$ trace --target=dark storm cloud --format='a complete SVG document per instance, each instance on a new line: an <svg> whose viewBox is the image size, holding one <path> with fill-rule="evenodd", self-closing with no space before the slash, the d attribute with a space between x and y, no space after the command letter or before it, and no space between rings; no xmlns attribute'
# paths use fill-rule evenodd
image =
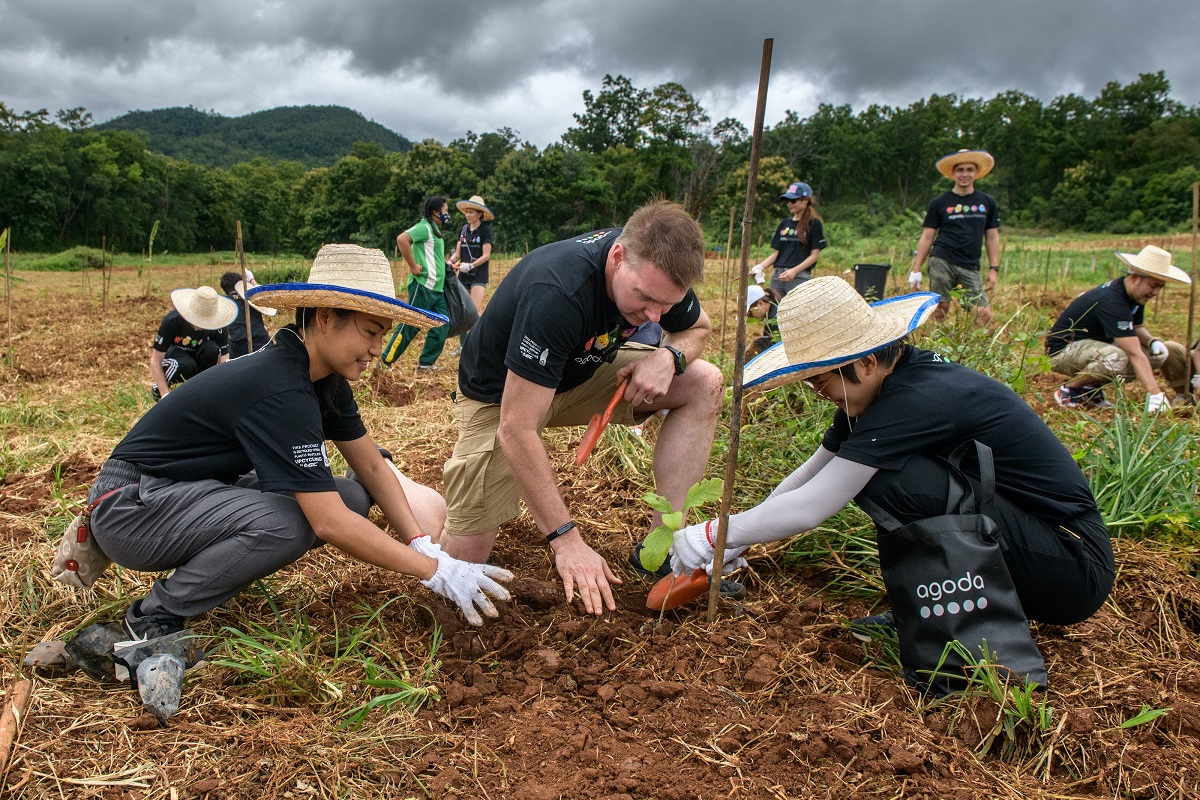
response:
<svg viewBox="0 0 1200 800"><path fill-rule="evenodd" d="M0 100L15 108L86 106L103 119L131 109L190 104L236 114L282 104L342 102L398 130L443 138L512 124L540 144L556 139L582 108L581 89L598 89L605 73L627 75L640 88L676 80L701 99L714 119L733 113L749 126L764 37L775 39L768 124L776 123L786 107L809 115L817 102L906 105L935 92L982 98L1013 88L1048 100L1071 91L1093 98L1108 81L1130 82L1143 72L1166 71L1175 98L1189 105L1200 102L1200 50L1193 41L1200 26L1200 4L1190 0L1132 3L1121 0L1023 0L948 4L941 0L844 0L822 4L779 0L611 0L514 0L502 3L399 3L381 0L0 0Z"/></svg>

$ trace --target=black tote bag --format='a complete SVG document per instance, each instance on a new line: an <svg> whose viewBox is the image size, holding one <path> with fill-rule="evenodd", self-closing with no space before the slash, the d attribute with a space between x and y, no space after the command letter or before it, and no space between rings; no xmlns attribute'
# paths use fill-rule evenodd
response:
<svg viewBox="0 0 1200 800"><path fill-rule="evenodd" d="M478 319L479 315L474 303L469 294L468 290L456 276L448 275L444 281L444 295L448 307L449 331L448 336L455 336L463 334L470 330Z"/></svg>
<svg viewBox="0 0 1200 800"><path fill-rule="evenodd" d="M994 497L995 477L990 447L971 440L956 448L949 458L949 495L945 514L904 525L866 498L856 501L876 521L880 566L897 629L900 659L906 678L939 696L965 688L969 670L960 654L946 648L947 642L958 641L977 661L994 653L1004 672L1022 682L1045 688L1047 679L1044 661L1030 634L1027 621L1002 553L1002 537L994 520L981 512ZM980 468L979 498L959 466L972 444L977 454Z"/></svg>

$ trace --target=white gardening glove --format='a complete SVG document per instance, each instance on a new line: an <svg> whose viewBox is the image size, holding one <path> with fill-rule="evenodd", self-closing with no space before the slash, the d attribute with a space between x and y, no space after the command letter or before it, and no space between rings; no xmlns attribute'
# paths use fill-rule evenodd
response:
<svg viewBox="0 0 1200 800"><path fill-rule="evenodd" d="M918 269L910 272L908 279L909 285L912 290L915 291L919 290L922 278L922 274Z"/></svg>
<svg viewBox="0 0 1200 800"><path fill-rule="evenodd" d="M1148 394L1147 397L1146 411L1150 413L1157 413L1165 408L1165 393L1161 392L1154 394Z"/></svg>
<svg viewBox="0 0 1200 800"><path fill-rule="evenodd" d="M715 539L718 520L710 520L682 528L674 534L670 555L672 571L677 575L689 574L696 569L704 568L710 575L715 551ZM746 565L746 560L740 556L748 548L744 547L725 548L722 574L728 574Z"/></svg>
<svg viewBox="0 0 1200 800"><path fill-rule="evenodd" d="M462 262L458 267L459 272L466 273L471 271L475 268L473 262Z"/></svg>
<svg viewBox="0 0 1200 800"><path fill-rule="evenodd" d="M409 544L414 550L437 560L437 570L430 579L421 581L422 585L455 603L471 625L480 626L483 621L476 607L489 617L498 617L498 611L489 598L489 594L499 600L508 600L511 596L507 589L496 581L509 582L514 574L502 568L486 564L477 564L459 560L446 553L425 534L412 540Z"/></svg>
<svg viewBox="0 0 1200 800"><path fill-rule="evenodd" d="M751 271L754 275L755 282L761 285L765 283L765 264L759 263L752 267Z"/></svg>
<svg viewBox="0 0 1200 800"><path fill-rule="evenodd" d="M1151 341L1148 349L1151 356L1165 358L1168 354L1168 349L1164 343L1161 340L1155 339Z"/></svg>
<svg viewBox="0 0 1200 800"><path fill-rule="evenodd" d="M1195 374L1191 379L1192 394L1200 395L1200 374Z"/></svg>

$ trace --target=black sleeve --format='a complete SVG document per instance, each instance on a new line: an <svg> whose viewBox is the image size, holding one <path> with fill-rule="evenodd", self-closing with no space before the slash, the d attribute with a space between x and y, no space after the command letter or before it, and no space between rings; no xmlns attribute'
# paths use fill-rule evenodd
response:
<svg viewBox="0 0 1200 800"><path fill-rule="evenodd" d="M480 246L486 243L493 243L493 235L490 228L487 224L481 223L478 230L480 241Z"/></svg>
<svg viewBox="0 0 1200 800"><path fill-rule="evenodd" d="M940 216L938 212L938 198L934 198L929 204L927 208L927 212L923 224L923 228L931 228L935 229L940 228Z"/></svg>
<svg viewBox="0 0 1200 800"><path fill-rule="evenodd" d="M263 492L316 492L337 490L330 470L320 411L311 394L298 391L278 392L249 407L235 425L235 433L257 474Z"/></svg>
<svg viewBox="0 0 1200 800"><path fill-rule="evenodd" d="M826 437L826 447L842 458L879 469L901 469L912 456L928 450L930 446L953 438L954 430L951 414L936 411L943 401L911 386L903 386L881 394L851 428L843 412L839 410Z"/></svg>
<svg viewBox="0 0 1200 800"><path fill-rule="evenodd" d="M998 208L995 198L989 196L990 200L990 208L985 225L985 230L995 229L1000 227Z"/></svg>
<svg viewBox="0 0 1200 800"><path fill-rule="evenodd" d="M821 220L813 218L810 222L810 228L808 242L810 250L817 249L824 249L828 247L828 243L824 235L823 224Z"/></svg>
<svg viewBox="0 0 1200 800"><path fill-rule="evenodd" d="M167 351L174 337L173 326L169 324L170 314L167 314L161 321L157 332L152 342L152 348L156 351L164 353Z"/></svg>
<svg viewBox="0 0 1200 800"><path fill-rule="evenodd" d="M356 440L367 433L349 382L343 378L339 378L338 384L333 403L333 409L322 411L322 422L324 438L334 441L343 442Z"/></svg>
<svg viewBox="0 0 1200 800"><path fill-rule="evenodd" d="M506 368L521 377L541 386L557 388L562 380L566 359L579 348L585 337L584 326L585 312L574 298L566 294L560 286L545 284L535 284L519 299L510 334L505 359Z"/></svg>
<svg viewBox="0 0 1200 800"><path fill-rule="evenodd" d="M1095 310L1095 317L1100 322L1104 335L1111 339L1132 337L1137 336L1134 328L1142 324L1144 313L1144 307L1138 307L1131 319L1128 307L1112 291L1106 291L1097 303Z"/></svg>
<svg viewBox="0 0 1200 800"><path fill-rule="evenodd" d="M230 337L228 328L221 328L210 331L212 339L219 347L219 353L223 355L228 355L229 351Z"/></svg>
<svg viewBox="0 0 1200 800"><path fill-rule="evenodd" d="M698 320L702 309L700 303L693 290L689 290L682 301L674 306L660 318L659 323L664 331L676 333L690 329Z"/></svg>

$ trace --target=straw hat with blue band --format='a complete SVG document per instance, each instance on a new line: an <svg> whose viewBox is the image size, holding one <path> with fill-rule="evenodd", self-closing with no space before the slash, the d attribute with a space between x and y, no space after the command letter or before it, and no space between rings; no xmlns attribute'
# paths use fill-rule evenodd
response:
<svg viewBox="0 0 1200 800"><path fill-rule="evenodd" d="M382 250L365 248L351 244L331 244L322 246L315 258L306 283L265 284L248 290L246 299L277 309L316 308L323 307L347 309L388 318L425 330L447 324L449 320L443 315L417 308L397 299L390 263Z"/></svg>
<svg viewBox="0 0 1200 800"><path fill-rule="evenodd" d="M795 382L861 358L902 338L926 321L937 306L939 294L924 292L890 298L869 304L842 278L825 275L805 282L787 294L779 304L777 319L782 341L765 351L745 366L743 388L762 391Z"/></svg>
<svg viewBox="0 0 1200 800"><path fill-rule="evenodd" d="M460 212L464 212L468 209L473 209L481 212L483 220L488 221L495 219L494 214L490 208L484 204L483 198L479 195L473 195L469 199L456 201L456 207Z"/></svg>

